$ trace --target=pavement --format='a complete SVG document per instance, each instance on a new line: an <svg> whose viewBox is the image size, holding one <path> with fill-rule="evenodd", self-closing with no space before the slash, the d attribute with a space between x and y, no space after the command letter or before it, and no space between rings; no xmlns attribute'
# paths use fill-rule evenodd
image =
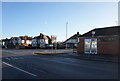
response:
<svg viewBox="0 0 120 81"><path fill-rule="evenodd" d="M90 55L86 54L74 53L68 53L64 54L50 54L54 56L65 57L79 59L87 60L98 61L111 62L119 63L117 62L119 62L118 57L119 56L112 56L106 55L108 56L104 55Z"/></svg>
<svg viewBox="0 0 120 81"><path fill-rule="evenodd" d="M51 52L52 51L40 52L33 52L33 54L35 54L42 55L40 54L45 55L49 55L61 57L66 57L71 58L82 59L87 60L100 61L110 62L114 62L118 63L119 62L118 57L119 56L115 56L111 55L113 56L109 55L104 55L94 54L90 54L92 55L86 54L76 53L76 49L75 51L71 50L67 51L69 50L64 51L66 50L54 50Z"/></svg>
<svg viewBox="0 0 120 81"><path fill-rule="evenodd" d="M42 51L46 51L44 50L13 50L15 49L8 50L4 49L2 50L0 50L1 51L2 51L2 58L3 64L2 69L3 74L2 75L3 79L118 79L118 63L114 62L95 61L90 60L86 60L67 57L66 56L76 56L79 54L74 55L70 54L70 53L65 56L65 54L58 54L62 56L46 55L41 55L33 54L33 52Z"/></svg>

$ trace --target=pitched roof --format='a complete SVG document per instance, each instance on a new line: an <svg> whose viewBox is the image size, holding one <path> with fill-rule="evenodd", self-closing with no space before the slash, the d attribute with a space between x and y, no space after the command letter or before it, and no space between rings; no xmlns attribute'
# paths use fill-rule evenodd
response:
<svg viewBox="0 0 120 81"><path fill-rule="evenodd" d="M2 41L10 41L10 39L6 38L7 39L2 39Z"/></svg>
<svg viewBox="0 0 120 81"><path fill-rule="evenodd" d="M32 37L24 36L18 36L23 40L32 40Z"/></svg>
<svg viewBox="0 0 120 81"><path fill-rule="evenodd" d="M32 39L49 39L51 38L47 35L45 35L41 33L40 34L39 36L36 36Z"/></svg>
<svg viewBox="0 0 120 81"><path fill-rule="evenodd" d="M57 36L53 35L51 35L51 40L57 40Z"/></svg>
<svg viewBox="0 0 120 81"><path fill-rule="evenodd" d="M111 26L113 27L108 27L100 28L96 28L80 36L81 37L91 37L92 35L92 31L95 31L95 35L93 36L104 36L115 35L119 35L120 30L120 26Z"/></svg>
<svg viewBox="0 0 120 81"><path fill-rule="evenodd" d="M82 35L78 33L80 32L77 32L77 34L75 34L63 42L64 43L69 40L72 39L76 39L80 36Z"/></svg>
<svg viewBox="0 0 120 81"><path fill-rule="evenodd" d="M19 38L17 37L11 37L10 40L15 40L13 39L17 40Z"/></svg>

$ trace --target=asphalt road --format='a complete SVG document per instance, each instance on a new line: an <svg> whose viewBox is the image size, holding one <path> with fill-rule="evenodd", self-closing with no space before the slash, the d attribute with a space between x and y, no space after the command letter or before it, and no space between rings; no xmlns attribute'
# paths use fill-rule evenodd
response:
<svg viewBox="0 0 120 81"><path fill-rule="evenodd" d="M33 54L33 52L38 51L47 51L45 50L32 50L34 49L28 50L4 50L3 48L2 55L2 65L3 63L2 70L2 78L5 79L118 79L118 65L117 63L107 62L94 61L84 60L77 59L71 58L59 57L48 55L37 55Z"/></svg>

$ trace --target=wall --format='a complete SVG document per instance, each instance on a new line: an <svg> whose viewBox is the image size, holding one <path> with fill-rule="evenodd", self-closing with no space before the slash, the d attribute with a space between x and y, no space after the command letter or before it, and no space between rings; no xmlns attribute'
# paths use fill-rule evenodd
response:
<svg viewBox="0 0 120 81"><path fill-rule="evenodd" d="M97 37L98 41L97 46L98 49L97 50L98 54L107 54L114 55L119 54L120 47L119 49L120 44L119 37L117 36L108 36L104 37ZM84 39L89 39L86 37L87 38L83 37L81 38L79 38L78 48L77 49L78 53L84 53ZM104 41L100 41L100 38L107 39L112 38L113 37L117 39L114 41L106 41L108 42Z"/></svg>
<svg viewBox="0 0 120 81"><path fill-rule="evenodd" d="M78 48L77 49L78 53L84 53L84 39L86 38L79 38Z"/></svg>
<svg viewBox="0 0 120 81"><path fill-rule="evenodd" d="M117 37L113 37L116 38L116 40L110 41L104 42L106 41L98 41L98 53L101 54L106 54L115 55L119 53L119 44L118 37ZM111 37L104 37L104 38L109 39L107 38L111 38L114 36L109 36ZM98 39L100 39L99 37ZM103 38L103 37L102 37L102 38Z"/></svg>

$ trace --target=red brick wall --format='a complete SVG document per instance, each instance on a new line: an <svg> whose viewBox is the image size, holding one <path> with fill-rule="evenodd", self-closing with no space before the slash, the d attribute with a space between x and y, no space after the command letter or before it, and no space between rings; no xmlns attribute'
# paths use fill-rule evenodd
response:
<svg viewBox="0 0 120 81"><path fill-rule="evenodd" d="M80 38L79 41L77 51L80 53L84 53L84 39L86 38Z"/></svg>
<svg viewBox="0 0 120 81"><path fill-rule="evenodd" d="M98 53L101 54L118 54L118 43L116 42L101 42L99 43L98 44Z"/></svg>
<svg viewBox="0 0 120 81"><path fill-rule="evenodd" d="M119 46L120 46L120 41L117 39L117 41L110 41L110 42L99 42L99 40L98 40L98 43L97 43L97 52L98 52L98 54L111 54L111 55L116 55L116 54L119 54L119 50L120 50ZM88 39L88 38L79 38L79 40L80 42L78 43L78 48L77 49L79 53L84 53L84 39ZM112 36L107 37L108 38ZM99 37L97 39L99 39ZM104 37L105 39L106 37ZM118 37L117 37L118 38Z"/></svg>
<svg viewBox="0 0 120 81"><path fill-rule="evenodd" d="M116 41L106 42L98 42L98 53L101 54L109 54L114 55L119 53L119 44L120 44L118 40L118 36L117 38L116 36L117 40Z"/></svg>

